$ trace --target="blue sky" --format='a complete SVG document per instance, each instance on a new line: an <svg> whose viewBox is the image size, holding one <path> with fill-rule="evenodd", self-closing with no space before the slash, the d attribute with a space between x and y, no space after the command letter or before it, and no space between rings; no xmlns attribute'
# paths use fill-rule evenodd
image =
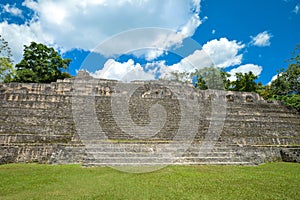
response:
<svg viewBox="0 0 300 200"><path fill-rule="evenodd" d="M155 79L161 77L168 77L171 71L191 71L198 67L213 64L224 69L233 75L237 72L245 72L252 71L259 76L258 80L266 84L275 76L280 68L286 68L288 64L286 60L291 57L291 53L296 45L300 43L300 0L201 0L180 0L176 1L168 0L117 0L113 1L105 0L66 0L62 1L54 0L20 0L16 1L6 0L1 0L0 7L0 33L8 42L13 51L15 63L22 58L23 45L28 45L32 41L40 42L56 48L64 57L72 59L69 72L75 75L77 70L81 68L87 69L94 77L117 79L124 77L131 79Z"/></svg>

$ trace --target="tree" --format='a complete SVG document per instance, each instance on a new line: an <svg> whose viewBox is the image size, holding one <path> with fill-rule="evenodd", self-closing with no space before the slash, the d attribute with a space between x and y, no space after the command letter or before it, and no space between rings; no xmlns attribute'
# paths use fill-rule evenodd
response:
<svg viewBox="0 0 300 200"><path fill-rule="evenodd" d="M276 73L278 73L275 80L272 81L270 87L270 91L272 95L276 94L283 95L287 93L288 93L288 87L287 83L285 79L286 79L286 75L284 73L284 69L281 69L281 70Z"/></svg>
<svg viewBox="0 0 300 200"><path fill-rule="evenodd" d="M265 86L260 83L259 83L258 87L259 87L257 91L257 93L265 99L271 99L273 96L270 85L267 85Z"/></svg>
<svg viewBox="0 0 300 200"><path fill-rule="evenodd" d="M177 82L185 83L189 83L190 81L190 73L186 72L182 71L184 72L180 72L177 70L175 71L171 71L169 75L168 73L168 77L167 75L164 79L166 79Z"/></svg>
<svg viewBox="0 0 300 200"><path fill-rule="evenodd" d="M209 88L208 87L203 77L204 76L198 75L197 78L197 82L195 83L195 87L201 90L205 90Z"/></svg>
<svg viewBox="0 0 300 200"><path fill-rule="evenodd" d="M20 82L33 82L48 83L56 81L58 79L62 79L66 78L71 77L68 73L63 71L67 69L71 61L70 59L62 59L58 52L53 49L55 48L50 48L43 44L38 44L33 42L28 46L25 45L24 51L23 58L20 63L16 64L16 75L13 81Z"/></svg>
<svg viewBox="0 0 300 200"><path fill-rule="evenodd" d="M300 94L300 44L298 44L295 49L295 50L292 54L293 57L289 60L287 61L291 62L286 70L282 69L278 72L277 78L271 83L271 88L274 94L280 95L284 95L292 93L295 93Z"/></svg>
<svg viewBox="0 0 300 200"><path fill-rule="evenodd" d="M201 89L216 89L223 90L225 89L224 84L224 76L227 76L227 74L220 69L213 66L209 67L206 67L202 69L196 70L192 75L192 76L196 76L197 80L196 84L195 82L195 87Z"/></svg>
<svg viewBox="0 0 300 200"><path fill-rule="evenodd" d="M255 83L255 79L257 79L257 76L252 73L254 72L251 71L247 73L236 73L236 80L232 82L232 90L235 91L253 92L256 92L258 88L258 86L256 82Z"/></svg>
<svg viewBox="0 0 300 200"><path fill-rule="evenodd" d="M300 62L296 63L294 63L290 64L285 74L284 74L286 78L287 86L289 94L290 92L300 94Z"/></svg>
<svg viewBox="0 0 300 200"><path fill-rule="evenodd" d="M278 72L277 78L273 81L272 82L270 86L270 95L272 99L280 100L281 101L285 104L294 108L300 111L300 44L298 44L292 54L292 58L288 61L291 62L286 70L282 69L282 70Z"/></svg>
<svg viewBox="0 0 300 200"><path fill-rule="evenodd" d="M293 57L288 61L291 62L286 70L282 69L278 72L277 78L273 81L272 80L271 87L272 93L275 95L285 95L293 93L300 94L300 52L299 47L300 49L300 43L295 49L293 53Z"/></svg>
<svg viewBox="0 0 300 200"><path fill-rule="evenodd" d="M5 82L9 82L12 78L14 71L12 61L13 63L11 56L12 58L11 50L9 46L8 47L8 42L3 38L2 38L0 34L0 83L1 81Z"/></svg>
<svg viewBox="0 0 300 200"><path fill-rule="evenodd" d="M224 87L225 90L229 90L231 86L231 82L229 78L230 78L231 75L224 70L222 69L220 69L220 75L222 79Z"/></svg>

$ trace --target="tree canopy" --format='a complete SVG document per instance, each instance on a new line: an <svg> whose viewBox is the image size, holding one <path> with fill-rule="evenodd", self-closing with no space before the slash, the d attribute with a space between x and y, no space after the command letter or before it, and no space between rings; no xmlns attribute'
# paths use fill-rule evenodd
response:
<svg viewBox="0 0 300 200"><path fill-rule="evenodd" d="M295 49L295 50L292 54L292 58L289 60L290 64L289 64L287 69L286 70L282 69L278 74L276 79L275 80L271 82L270 86L267 86L264 91L269 98L272 99L280 100L281 101L287 105L292 107L300 111L300 44L298 44Z"/></svg>
<svg viewBox="0 0 300 200"><path fill-rule="evenodd" d="M300 44L296 46L295 50L292 55L294 56L289 60L290 64L289 64L287 69L286 70L282 69L278 74L276 79L271 83L271 89L274 95L275 94L280 95L292 94L290 93L300 94Z"/></svg>
<svg viewBox="0 0 300 200"><path fill-rule="evenodd" d="M230 90L234 91L255 92L256 92L259 87L259 84L254 81L258 78L250 71L247 73L235 73L236 79L235 81L230 81L230 79L229 79L231 75L222 69L211 66L212 67L208 67L198 70L196 70L192 75L197 77L197 80L195 84L195 87L203 90L208 89Z"/></svg>
<svg viewBox="0 0 300 200"><path fill-rule="evenodd" d="M16 74L13 81L18 82L25 82L48 83L53 82L58 79L62 79L70 77L70 73L64 72L68 67L71 61L70 59L62 59L58 52L53 49L55 48L50 48L43 44L40 44L33 42L28 46L25 45L24 51L23 58L20 63L16 64Z"/></svg>
<svg viewBox="0 0 300 200"><path fill-rule="evenodd" d="M216 68L213 66L209 67L207 67L194 71L196 72L191 75L196 76L197 80L196 84L195 82L195 87L199 88L200 89L218 89L223 90L224 88L224 86L222 74L220 69Z"/></svg>
<svg viewBox="0 0 300 200"><path fill-rule="evenodd" d="M0 82L8 82L12 79L13 71L12 57L11 50L9 46L7 41L3 38L2 38L0 34Z"/></svg>
<svg viewBox="0 0 300 200"><path fill-rule="evenodd" d="M235 91L252 92L256 92L258 88L258 84L254 81L258 78L256 75L254 75L252 71L247 72L249 73L236 73L236 80L231 83L231 90Z"/></svg>

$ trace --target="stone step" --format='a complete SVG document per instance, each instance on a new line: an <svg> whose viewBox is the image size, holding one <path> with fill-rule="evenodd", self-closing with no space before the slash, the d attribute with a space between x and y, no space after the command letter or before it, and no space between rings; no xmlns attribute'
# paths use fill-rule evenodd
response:
<svg viewBox="0 0 300 200"><path fill-rule="evenodd" d="M147 157L152 155L153 156L172 156L172 153L160 152L147 153L139 152L93 152L89 151L87 152L96 157ZM230 157L235 155L237 153L235 152L208 152L203 156L212 157L223 157L228 156ZM199 152L184 152L182 155L185 157L197 157L199 156Z"/></svg>
<svg viewBox="0 0 300 200"><path fill-rule="evenodd" d="M185 140L180 140L176 141L170 140L143 139L137 140L139 139L134 139L130 140L130 139L126 140L122 140L122 139L116 141L112 140L102 139L104 140L81 140L89 147L95 148L98 147L103 147L110 146L115 147L119 145L119 146L123 146L127 145L128 146L133 145L131 146L148 145L156 145L158 146L163 145L163 146L168 144L174 146L178 147L187 145L187 144L192 147L192 146L196 146L198 147L204 144L205 141L205 145L212 145L215 147L228 147L237 146L239 145L228 144L226 139L226 142L220 141L209 140L203 141L193 142Z"/></svg>
<svg viewBox="0 0 300 200"><path fill-rule="evenodd" d="M38 134L53 135L57 135L62 134L62 135L66 134L70 134L74 133L75 129L75 127L67 126L47 126L31 125L27 124L29 125L21 124L23 125L16 124L15 123L13 127L12 124L0 124L0 132L1 134L10 133L18 133L31 134L35 133Z"/></svg>
<svg viewBox="0 0 300 200"><path fill-rule="evenodd" d="M257 165L251 162L245 162L241 161L233 162L223 162L214 161L210 162L185 162L161 163L99 163L97 162L83 163L82 166L87 167L107 166L117 166L115 167L122 166L130 166L134 167L143 166L153 166L172 165L247 165L252 166Z"/></svg>
<svg viewBox="0 0 300 200"><path fill-rule="evenodd" d="M25 116L9 115L3 116L4 115L0 116L0 122L2 122L1 124L5 122L5 125L10 126L13 124L18 124L23 126L30 125L49 126L56 126L60 127L63 126L70 127L74 126L74 122L73 119L69 118L70 119L64 118L49 118L49 116Z"/></svg>
<svg viewBox="0 0 300 200"><path fill-rule="evenodd" d="M72 114L71 110L69 111L68 111L64 109L39 109L35 108L35 109L23 107L17 108L9 108L1 107L1 114L5 116L10 116L8 115L24 117L31 116L35 116L37 117L42 116L52 118L64 119L68 120L72 120Z"/></svg>
<svg viewBox="0 0 300 200"><path fill-rule="evenodd" d="M171 157L165 156L167 157L96 157L93 159L86 159L93 162L102 163L113 163L111 164L118 163L149 163L153 162L154 163L172 163L177 161L178 162L216 162L214 161L223 162L234 162L241 161L245 160L238 157L232 158L234 157L173 157L175 158Z"/></svg>
<svg viewBox="0 0 300 200"><path fill-rule="evenodd" d="M54 145L51 143L20 143L16 144L0 144L0 148L22 148L26 147L30 148L41 147L47 146L56 147L56 146L63 147L68 147L73 148L79 147L85 149L84 145L83 145L79 143L55 143L55 145Z"/></svg>
<svg viewBox="0 0 300 200"><path fill-rule="evenodd" d="M0 145L18 145L27 144L31 145L32 144L36 145L51 144L64 144L68 143L72 141L72 135L46 135L26 134L10 135L6 135L0 134Z"/></svg>
<svg viewBox="0 0 300 200"><path fill-rule="evenodd" d="M238 150L242 150L242 148L234 147L228 148L230 147L220 147L204 148L206 147L201 148L201 146L195 147L188 147L186 148L174 146L161 146L163 145L158 146L152 145L154 146L127 146L123 145L125 146L115 146L89 147L85 149L90 152L163 152L200 152L198 151L205 152L233 152Z"/></svg>
<svg viewBox="0 0 300 200"><path fill-rule="evenodd" d="M249 111L248 112L238 113L240 111L233 112L227 111L227 114L226 119L231 120L233 120L237 118L241 118L241 120L255 118L265 121L272 119L273 120L271 121L280 119L284 120L288 120L289 118L293 120L295 120L299 117L294 113L290 113L282 112L283 113L277 112L269 112L271 111L261 112L256 114Z"/></svg>

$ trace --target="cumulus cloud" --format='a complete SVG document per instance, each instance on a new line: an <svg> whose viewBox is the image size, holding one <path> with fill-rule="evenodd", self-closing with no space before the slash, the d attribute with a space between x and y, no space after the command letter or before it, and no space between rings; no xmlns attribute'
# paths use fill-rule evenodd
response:
<svg viewBox="0 0 300 200"><path fill-rule="evenodd" d="M155 78L157 72L162 78L166 78L170 77L172 72L186 72L190 73L195 71L195 69L199 69L212 66L213 65L217 67L226 67L236 65L241 63L242 58L242 54L239 54L239 50L245 47L245 45L241 43L234 40L230 41L226 38L222 38L219 40L213 40L208 42L204 45L202 50L196 50L191 54L183 59L179 62L172 65L166 65L164 61L149 62L143 67L146 69L151 67L156 70L151 71L143 72L140 64L134 64L132 59L125 63L119 63L115 61L111 60L105 64L104 69L97 72L94 76L100 78L109 78L116 79L120 80L120 75L117 73L126 73L134 68L133 66L138 66L140 76L148 77L145 79L151 79ZM147 37L157 37L156 42L161 43L165 42L168 34L163 34L159 36L159 34L155 34L156 29L148 31ZM122 41L131 41L126 39L127 35L123 35L115 41L113 41L114 44L118 44ZM114 48L115 45L111 45L112 41L107 44L103 44L102 47L105 45L106 53L111 51L110 48ZM119 46L120 53L127 51L127 45L123 46L125 47ZM134 55L138 56L142 54L151 56L149 50L148 53L141 53L141 51L137 51ZM140 32L134 32L135 38L139 38L139 35L143 35L143 30ZM169 38L175 38L178 36L172 32L170 32ZM109 71L105 73L109 75L102 74L106 71ZM151 31L154 31L153 35ZM122 70L118 70L118 66L120 69ZM239 68L243 70L243 67ZM141 41L139 40L137 43ZM121 71L125 70L124 72Z"/></svg>
<svg viewBox="0 0 300 200"><path fill-rule="evenodd" d="M161 68L161 72L162 76L167 75L172 71L184 72L188 72L189 73L193 72L197 69L201 69L203 68L212 66L213 62L210 57L205 51L201 50L196 50L195 52L188 56L184 58L178 63L174 64L170 66L166 66L163 68Z"/></svg>
<svg viewBox="0 0 300 200"><path fill-rule="evenodd" d="M195 69L199 69L212 66L213 62L212 61L205 51L201 50L197 50L190 55L184 58L179 62L175 64L171 65L166 65L164 60L160 61L150 62L146 63L143 67L140 63L135 63L131 58L126 62L121 63L113 59L109 59L104 65L104 68L93 72L88 72L95 78L100 78L120 80L125 82L135 80L153 80L158 77L159 78L165 78L167 79L171 77L171 72L186 72L190 73L195 71Z"/></svg>
<svg viewBox="0 0 300 200"><path fill-rule="evenodd" d="M172 30L159 28L143 28L139 29L135 29L124 32L114 36L107 40L102 43L98 47L92 50L99 53L107 57L113 55L117 55L129 53L133 54L137 57L143 57L147 60L150 61L163 54L167 49L174 48L181 45L182 41L185 37L182 33L176 32Z"/></svg>
<svg viewBox="0 0 300 200"><path fill-rule="evenodd" d="M34 11L34 17L23 25L9 24L5 22L0 23L0 33L9 43L12 47L13 53L18 55L22 53L20 48L13 48L19 44L22 46L33 40L39 42L56 45L62 52L77 48L88 50L92 50L98 45L112 36L121 32L137 28L152 27L158 27L172 30L179 35L163 35L154 39L145 37L140 43L144 41L144 47L152 43L161 45L159 47L165 49L169 48L175 44L180 44L186 38L193 35L196 29L202 23L199 18L200 6L200 0L181 1L165 0L116 0L112 1L106 0L63 0L65 1L49 0L45 1L41 0L25 0L22 5ZM147 58L150 60L163 53L160 51L151 53ZM133 45L125 41L122 41L121 46ZM162 43L160 38L165 38Z"/></svg>
<svg viewBox="0 0 300 200"><path fill-rule="evenodd" d="M10 14L16 16L22 17L22 10L20 10L20 9L16 7L16 4L12 5L7 4L3 6L2 7L3 12L9 13Z"/></svg>
<svg viewBox="0 0 300 200"><path fill-rule="evenodd" d="M244 64L246 65L242 65L236 68L234 68L228 72L231 76L229 79L232 81L235 81L236 79L235 74L238 73L249 73L251 71L254 75L259 76L261 73L263 69L261 66L253 64Z"/></svg>
<svg viewBox="0 0 300 200"><path fill-rule="evenodd" d="M130 59L126 62L121 63L116 61L112 59L110 59L104 64L104 68L100 70L98 70L94 72L89 72L91 76L95 78L99 78L110 79L118 80L126 82L129 82L135 80L154 80L155 76L155 75L154 71L149 70L148 72L144 71L144 68L138 63L135 64L133 60L131 59Z"/></svg>
<svg viewBox="0 0 300 200"><path fill-rule="evenodd" d="M227 67L236 65L241 64L243 55L238 52L246 46L240 42L235 41L237 40L230 41L226 38L220 38L219 40L215 39L210 41L203 45L203 49L211 58L216 66L221 68L225 68Z"/></svg>
<svg viewBox="0 0 300 200"><path fill-rule="evenodd" d="M31 41L42 42L49 44L53 43L53 38L43 33L40 26L39 22L32 23L30 27L25 24L22 25L10 24L6 22L2 22L1 24L0 22L0 35L2 35L9 44L9 45L12 50L14 61L17 62L21 60L23 52L23 45L29 45Z"/></svg>
<svg viewBox="0 0 300 200"><path fill-rule="evenodd" d="M208 54L203 50L197 50L190 55L184 58L179 62L175 64L171 65L166 65L165 61L158 61L146 63L143 67L140 63L135 63L131 58L126 62L121 63L113 59L109 59L104 65L103 69L92 72L88 72L95 78L101 78L119 80L127 82L135 80L153 80L157 78L162 78L167 79L172 78L172 72L186 72L190 73L195 71L196 69L200 69L212 66L214 62ZM254 75L259 76L263 69L261 66L253 64L245 64L231 70L227 73L231 74L230 80L232 81L236 80L235 74L239 72L243 73L247 73L252 71Z"/></svg>
<svg viewBox="0 0 300 200"><path fill-rule="evenodd" d="M270 40L272 36L272 34L271 34L266 31L265 31L261 33L260 33L254 37L252 36L251 35L252 41L249 43L255 46L263 47L268 46L272 45L271 44Z"/></svg>
<svg viewBox="0 0 300 200"><path fill-rule="evenodd" d="M203 50L196 50L190 55L184 58L179 62L172 65L166 65L164 61L155 62L154 64L156 68L156 72L159 72L160 76L160 78L168 79L172 77L172 72L180 72L178 73L184 72L191 73L203 68L212 66L213 65L213 61L212 61L210 56ZM150 66L152 64L146 64Z"/></svg>

